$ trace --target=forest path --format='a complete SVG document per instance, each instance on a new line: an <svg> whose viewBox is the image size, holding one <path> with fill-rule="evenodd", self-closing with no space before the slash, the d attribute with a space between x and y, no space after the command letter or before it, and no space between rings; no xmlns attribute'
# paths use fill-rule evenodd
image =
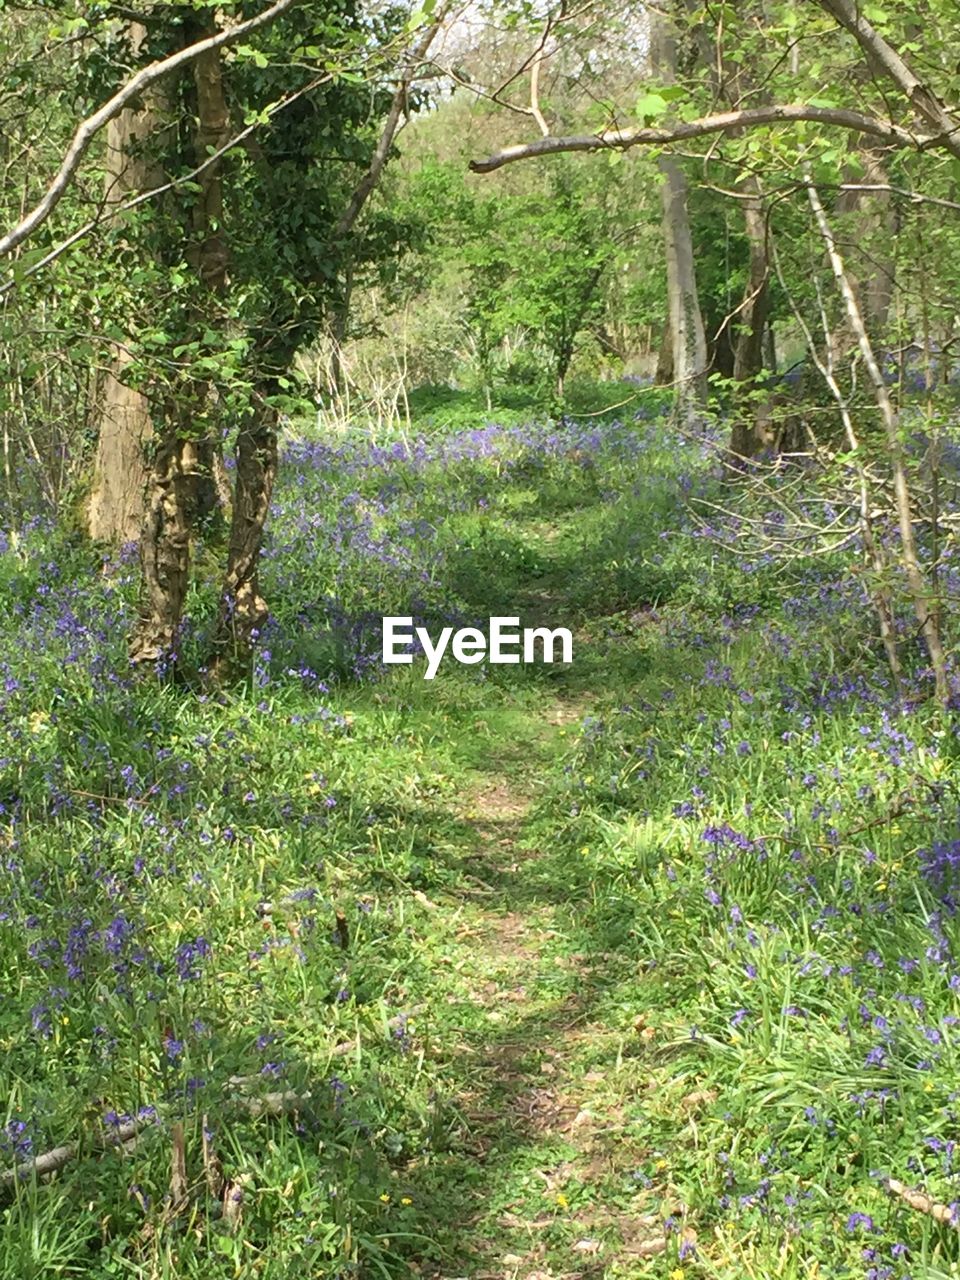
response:
<svg viewBox="0 0 960 1280"><path fill-rule="evenodd" d="M575 923L577 907L550 851L538 840L536 806L593 701L586 689L547 690L515 725L511 741L469 772L452 808L463 838L464 883L452 934L442 948L436 998L447 1003L449 1053L456 1064L458 1129L450 1186L457 1222L446 1224L452 1241L443 1269L428 1274L478 1280L570 1280L639 1274L631 1265L664 1252L661 1219L642 1212L633 1173L647 1152L631 1135L624 1107L630 1073L620 1073L625 1050L623 1025L612 1027L596 1007L611 984L606 963L617 958L581 946Z"/></svg>

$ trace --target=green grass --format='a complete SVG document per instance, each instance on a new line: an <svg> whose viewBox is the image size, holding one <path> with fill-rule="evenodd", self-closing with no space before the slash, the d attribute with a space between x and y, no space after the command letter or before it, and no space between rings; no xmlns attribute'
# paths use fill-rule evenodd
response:
<svg viewBox="0 0 960 1280"><path fill-rule="evenodd" d="M680 494L708 481L703 459L654 426L635 449L611 432L586 445L506 435L481 455L357 466L344 457L288 469L264 573L279 622L250 689L215 695L116 679L133 592L129 567L95 575L84 551L41 529L1 558L7 621L0 635L0 678L6 681L0 839L1 1091L7 1167L27 1134L33 1153L69 1141L78 1153L52 1180L20 1179L0 1194L0 1276L295 1277L781 1277L958 1275L958 1234L888 1196L881 1174L954 1202L960 936L951 899L920 875L920 852L956 836L955 730L926 704L892 712L878 655L841 564L745 567L688 530ZM511 612L575 630L571 668L443 668L428 685L418 666L356 681L356 618L407 609L414 581L427 618ZM131 1150L112 1148L103 1115L154 1107ZM169 1202L172 1125L183 1123L189 1195L180 1207ZM204 1178L204 1126L229 1184L227 1212ZM280 1090L292 1095L285 1114L261 1114ZM209 593L201 580L194 602L201 627Z"/></svg>

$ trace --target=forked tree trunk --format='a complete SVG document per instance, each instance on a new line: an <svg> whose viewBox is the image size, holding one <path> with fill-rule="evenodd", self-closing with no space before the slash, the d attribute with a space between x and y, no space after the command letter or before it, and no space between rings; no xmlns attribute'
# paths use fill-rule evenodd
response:
<svg viewBox="0 0 960 1280"><path fill-rule="evenodd" d="M214 483L212 458L217 444L197 428L209 415L211 388L187 375L173 391L177 402L168 404L162 420L157 422L146 486L147 504L141 539L142 594L140 616L131 639L130 652L134 664L174 664L189 579L191 541L204 494ZM207 303L219 299L226 288L227 252L222 230L223 210L221 162L216 162L198 175L200 191L193 206L186 257L199 275L201 302L195 307L190 325L198 331L216 322ZM197 126L193 149L197 166L225 139L229 126L219 51L214 50L193 61ZM187 38L198 39L211 31L185 32Z"/></svg>

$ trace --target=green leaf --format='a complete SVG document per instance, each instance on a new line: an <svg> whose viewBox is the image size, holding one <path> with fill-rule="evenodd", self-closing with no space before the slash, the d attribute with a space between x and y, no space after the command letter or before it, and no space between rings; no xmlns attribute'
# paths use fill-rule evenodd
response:
<svg viewBox="0 0 960 1280"><path fill-rule="evenodd" d="M635 114L647 124L658 119L668 112L669 104L660 91L648 92L638 99L635 109Z"/></svg>

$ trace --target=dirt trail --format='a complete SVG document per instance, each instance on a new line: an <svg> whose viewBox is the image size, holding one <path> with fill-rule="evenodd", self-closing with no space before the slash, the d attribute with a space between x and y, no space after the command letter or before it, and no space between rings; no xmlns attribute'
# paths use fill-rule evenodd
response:
<svg viewBox="0 0 960 1280"><path fill-rule="evenodd" d="M636 1160L610 1067L590 1068L589 1058L616 1062L616 1038L591 1012L601 958L579 954L570 947L563 904L543 893L542 857L528 831L539 795L538 760L562 748L565 732L589 712L585 700L556 697L541 704L528 754L499 763L498 771L478 774L475 786L460 798L456 814L474 832L476 881L457 939L460 950L453 963L463 987L450 1001L463 1000L472 1020L462 1049L470 1060L470 1085L459 1101L466 1124L464 1142L481 1170L482 1203L463 1229L463 1258L443 1276L480 1280L597 1280L615 1263L617 1277L632 1275L629 1264L663 1252L660 1223L605 1195L600 1185L627 1178Z"/></svg>

